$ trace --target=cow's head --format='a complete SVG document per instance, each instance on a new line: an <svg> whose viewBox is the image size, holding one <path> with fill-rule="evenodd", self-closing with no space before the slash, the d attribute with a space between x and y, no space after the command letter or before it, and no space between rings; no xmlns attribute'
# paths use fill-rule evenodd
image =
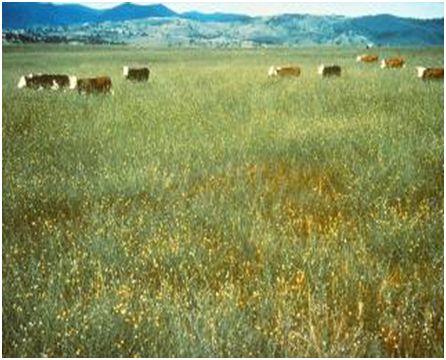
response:
<svg viewBox="0 0 446 360"><path fill-rule="evenodd" d="M59 85L58 84L54 79L51 87L52 90L57 90L59 89Z"/></svg>
<svg viewBox="0 0 446 360"><path fill-rule="evenodd" d="M21 76L18 83L17 87L20 89L24 88L25 87L27 83L26 78L25 76Z"/></svg>
<svg viewBox="0 0 446 360"><path fill-rule="evenodd" d="M75 76L69 76L69 88L70 90L74 90L76 88L77 84L77 77Z"/></svg>
<svg viewBox="0 0 446 360"><path fill-rule="evenodd" d="M318 68L318 73L319 75L323 75L324 73L325 66L324 65L320 65Z"/></svg>
<svg viewBox="0 0 446 360"><path fill-rule="evenodd" d="M361 62L363 57L362 55L358 55L356 58L357 63L358 62Z"/></svg>
<svg viewBox="0 0 446 360"><path fill-rule="evenodd" d="M384 59L380 61L380 68L382 69L386 68L386 62Z"/></svg>
<svg viewBox="0 0 446 360"><path fill-rule="evenodd" d="M417 72L417 76L420 78L422 78L426 69L427 68L423 67L419 66L420 67L416 67Z"/></svg>
<svg viewBox="0 0 446 360"><path fill-rule="evenodd" d="M123 73L124 77L127 77L129 72L129 68L128 66L124 66L123 69Z"/></svg>
<svg viewBox="0 0 446 360"><path fill-rule="evenodd" d="M268 74L269 77L277 76L277 68L275 66L271 66L269 69Z"/></svg>

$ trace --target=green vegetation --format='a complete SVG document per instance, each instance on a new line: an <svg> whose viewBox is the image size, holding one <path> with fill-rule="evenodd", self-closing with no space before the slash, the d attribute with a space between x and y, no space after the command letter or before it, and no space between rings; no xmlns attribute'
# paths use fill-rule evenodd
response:
<svg viewBox="0 0 446 360"><path fill-rule="evenodd" d="M48 46L44 47L3 47L2 115L3 119L2 306L3 356L300 356L444 356L444 243L443 238L444 82L423 82L416 78L413 66L443 64L443 49L381 49L382 55L399 54L409 59L407 69L383 71L374 66L356 64L355 57L362 50L323 48L284 50L186 50ZM114 82L115 96L81 96L74 92L19 91L16 87L19 76L33 71L70 73L81 76L111 75ZM149 84L130 84L122 79L121 66L127 64L150 64L153 77ZM303 71L300 79L267 79L268 66L299 63ZM321 80L316 73L318 63L339 63L346 71L340 79Z"/></svg>

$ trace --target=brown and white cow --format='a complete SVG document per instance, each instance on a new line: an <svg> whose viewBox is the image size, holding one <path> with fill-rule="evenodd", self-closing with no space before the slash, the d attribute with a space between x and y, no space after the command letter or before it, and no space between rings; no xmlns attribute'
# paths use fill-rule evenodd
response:
<svg viewBox="0 0 446 360"><path fill-rule="evenodd" d="M364 54L356 57L356 61L358 62L367 63L374 63L378 62L379 57L377 56L379 55Z"/></svg>
<svg viewBox="0 0 446 360"><path fill-rule="evenodd" d="M418 77L424 80L437 80L444 79L444 68L433 68L417 67L417 73Z"/></svg>
<svg viewBox="0 0 446 360"><path fill-rule="evenodd" d="M21 77L18 83L17 87L20 89L27 87L28 88L40 90L45 89L57 90L61 89L63 90L68 89L73 90L76 86L77 80L75 76L64 75L56 74L30 74Z"/></svg>
<svg viewBox="0 0 446 360"><path fill-rule="evenodd" d="M299 77L301 73L301 68L297 66L284 66L280 67L272 66L269 68L268 75L270 77Z"/></svg>
<svg viewBox="0 0 446 360"><path fill-rule="evenodd" d="M124 77L128 80L135 81L144 82L149 80L150 73L150 69L146 67L136 68L131 68L127 66L123 66L123 73Z"/></svg>
<svg viewBox="0 0 446 360"><path fill-rule="evenodd" d="M103 77L89 78L77 79L77 88L79 93L91 94L108 93L113 94L111 77L104 76Z"/></svg>
<svg viewBox="0 0 446 360"><path fill-rule="evenodd" d="M335 76L337 77L341 76L341 67L338 65L320 65L318 69L318 74L322 76L323 77L331 77Z"/></svg>
<svg viewBox="0 0 446 360"><path fill-rule="evenodd" d="M397 58L393 58L385 59L381 60L380 65L380 66L382 69L387 68L404 68L406 64L406 63L404 59L400 57L395 57Z"/></svg>

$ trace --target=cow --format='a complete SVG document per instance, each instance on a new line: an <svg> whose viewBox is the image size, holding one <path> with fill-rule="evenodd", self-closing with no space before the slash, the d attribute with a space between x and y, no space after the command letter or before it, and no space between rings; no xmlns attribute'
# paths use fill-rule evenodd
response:
<svg viewBox="0 0 446 360"><path fill-rule="evenodd" d="M372 55L364 54L356 57L356 61L358 62L369 63L374 63L378 62L378 55Z"/></svg>
<svg viewBox="0 0 446 360"><path fill-rule="evenodd" d="M104 76L103 77L89 78L77 79L77 85L78 93L80 94L84 93L89 94L110 93L113 94L111 77Z"/></svg>
<svg viewBox="0 0 446 360"><path fill-rule="evenodd" d="M437 80L444 79L444 68L433 68L417 67L417 73L418 77L424 80Z"/></svg>
<svg viewBox="0 0 446 360"><path fill-rule="evenodd" d="M123 69L123 73L124 77L128 80L134 81L145 82L149 80L150 71L149 68L145 67L139 68L129 68L128 66L124 66Z"/></svg>
<svg viewBox="0 0 446 360"><path fill-rule="evenodd" d="M300 67L296 66L286 66L280 67L272 66L269 68L268 75L270 77L299 77L301 73L301 71Z"/></svg>
<svg viewBox="0 0 446 360"><path fill-rule="evenodd" d="M338 65L320 65L318 69L318 74L322 76L323 77L330 77L337 76L337 77L341 76L341 67Z"/></svg>
<svg viewBox="0 0 446 360"><path fill-rule="evenodd" d="M405 60L404 59L400 57L396 57L396 58L383 59L380 63L380 67L383 69L388 68L404 68L406 64Z"/></svg>
<svg viewBox="0 0 446 360"><path fill-rule="evenodd" d="M72 90L75 89L77 82L77 78L74 76L55 74L31 74L20 77L17 87L20 89L27 87L28 88L41 90L46 89L56 90L63 89L63 90L68 89Z"/></svg>

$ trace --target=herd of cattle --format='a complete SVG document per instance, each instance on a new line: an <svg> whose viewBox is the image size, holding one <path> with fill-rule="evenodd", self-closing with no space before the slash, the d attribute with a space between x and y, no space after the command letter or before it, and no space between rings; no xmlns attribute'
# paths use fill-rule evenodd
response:
<svg viewBox="0 0 446 360"><path fill-rule="evenodd" d="M70 89L71 90L77 89L79 93L91 94L96 93L113 93L112 86L112 81L110 77L106 76L91 78L78 78L74 76L55 74L30 74L21 77L18 84L18 88L22 88L62 90ZM407 65L405 59L398 57L379 60L377 55L366 54L357 56L356 60L357 62L373 64L374 63L379 64L381 68L403 68ZM150 72L149 68L145 67L135 68L124 66L123 71L124 78L131 81L146 82L149 80ZM298 66L285 66L279 67L273 66L269 68L268 75L271 77L299 77L302 69ZM444 79L444 68L433 68L417 67L417 76L422 79ZM318 69L318 74L325 77L341 76L342 68L338 65L321 65Z"/></svg>
<svg viewBox="0 0 446 360"><path fill-rule="evenodd" d="M18 84L18 88L28 88L40 90L46 89L57 90L72 90L77 89L79 93L91 94L96 93L113 93L112 86L112 81L110 77L106 76L91 78L78 78L74 76L55 74L30 74L21 77ZM132 81L144 82L149 81L150 71L147 67L137 68L130 68L126 65L123 69L123 74L126 79Z"/></svg>
<svg viewBox="0 0 446 360"><path fill-rule="evenodd" d="M374 55L366 54L364 55L360 55L355 58L357 62L372 64L374 63L379 64L380 68L384 69L387 68L392 68L396 69L405 67L406 63L405 59L398 57L379 60L379 55ZM279 67L273 66L269 68L268 75L271 77L298 77L301 73L301 68L297 66L291 66ZM417 67L417 76L422 79L444 79L444 68L433 68ZM317 73L323 77L341 76L342 68L338 65L320 65Z"/></svg>

